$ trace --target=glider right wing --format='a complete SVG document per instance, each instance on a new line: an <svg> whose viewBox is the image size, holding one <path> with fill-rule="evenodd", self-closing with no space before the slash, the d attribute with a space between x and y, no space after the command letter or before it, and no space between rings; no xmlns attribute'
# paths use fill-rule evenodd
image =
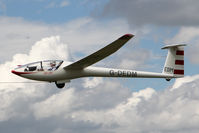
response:
<svg viewBox="0 0 199 133"><path fill-rule="evenodd" d="M94 53L80 60L69 65L64 67L65 70L69 70L74 69L74 70L78 69L82 69L87 67L103 59L117 51L119 49L135 35L130 34L126 34L124 35L115 41L101 49Z"/></svg>

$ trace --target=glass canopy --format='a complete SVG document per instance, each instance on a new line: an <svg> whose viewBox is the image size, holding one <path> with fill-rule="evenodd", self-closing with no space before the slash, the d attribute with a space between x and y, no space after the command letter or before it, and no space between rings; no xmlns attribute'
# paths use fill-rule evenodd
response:
<svg viewBox="0 0 199 133"><path fill-rule="evenodd" d="M40 61L27 64L23 65L20 65L16 68L14 69L17 71L24 72L28 72L43 71L54 71L58 69L61 65L63 62L62 60L47 60L43 61Z"/></svg>

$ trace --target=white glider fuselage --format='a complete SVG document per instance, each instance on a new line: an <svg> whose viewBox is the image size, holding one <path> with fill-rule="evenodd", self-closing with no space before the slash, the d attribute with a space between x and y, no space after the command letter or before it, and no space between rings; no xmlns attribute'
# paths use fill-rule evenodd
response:
<svg viewBox="0 0 199 133"><path fill-rule="evenodd" d="M123 69L106 68L98 67L87 67L83 69L79 70L66 70L62 67L60 65L60 68L54 71L47 71L29 72L25 72L27 73L21 72L21 73L14 70L12 72L22 77L34 80L52 82L60 82L60 83L69 81L73 79L84 77L115 77L134 78L175 78L177 77L172 74L168 74L149 72L139 71Z"/></svg>

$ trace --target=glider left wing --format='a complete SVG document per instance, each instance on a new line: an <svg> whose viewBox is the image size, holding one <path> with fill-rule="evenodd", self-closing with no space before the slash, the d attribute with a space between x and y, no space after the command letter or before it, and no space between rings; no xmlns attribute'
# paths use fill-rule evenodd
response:
<svg viewBox="0 0 199 133"><path fill-rule="evenodd" d="M110 44L101 49L94 53L80 60L69 65L64 67L65 70L69 70L74 69L74 70L78 69L82 69L87 67L103 59L117 51L119 49L135 35L130 34L126 34L124 35Z"/></svg>

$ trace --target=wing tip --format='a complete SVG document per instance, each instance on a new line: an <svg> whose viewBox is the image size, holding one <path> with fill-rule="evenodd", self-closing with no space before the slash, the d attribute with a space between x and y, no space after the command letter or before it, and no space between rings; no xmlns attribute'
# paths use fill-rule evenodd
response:
<svg viewBox="0 0 199 133"><path fill-rule="evenodd" d="M123 39L121 40L125 39L126 40L127 39L128 40L132 38L133 37L135 36L132 34L126 34L124 35L118 39Z"/></svg>

